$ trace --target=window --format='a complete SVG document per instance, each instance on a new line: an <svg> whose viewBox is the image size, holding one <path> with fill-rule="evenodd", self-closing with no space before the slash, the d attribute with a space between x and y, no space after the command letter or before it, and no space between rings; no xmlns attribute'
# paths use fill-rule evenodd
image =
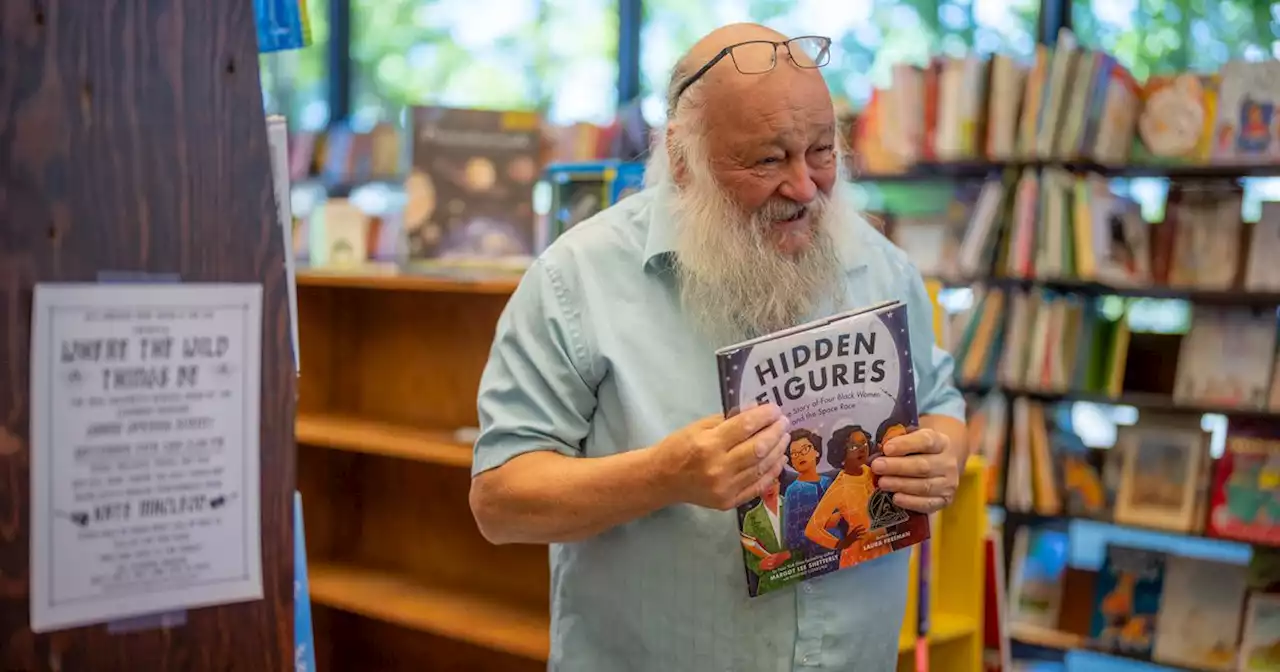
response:
<svg viewBox="0 0 1280 672"><path fill-rule="evenodd" d="M982 53L1005 52L1028 56L1033 53L1040 0L803 0L726 0L710 4L679 0L646 0L642 42L641 65L645 115L653 125L662 123L665 115L665 94L671 70L679 56L711 29L731 22L750 21L765 24L789 35L820 34L833 38L832 62L822 70L835 97L857 108L868 100L873 86L887 85L892 64L905 61L922 63L933 53L959 54L974 50Z"/></svg>
<svg viewBox="0 0 1280 672"><path fill-rule="evenodd" d="M554 124L582 121L601 123L611 120L616 107L618 20L617 0L428 0L352 0L352 35L353 123L367 127L380 120L400 121L403 109L416 104L437 104L464 107L539 110Z"/></svg>
<svg viewBox="0 0 1280 672"><path fill-rule="evenodd" d="M312 27L312 44L306 48L261 54L260 59L260 70L265 110L271 114L282 114L288 118L291 130L320 130L329 122L327 55L329 39L328 0L309 0L307 5Z"/></svg>

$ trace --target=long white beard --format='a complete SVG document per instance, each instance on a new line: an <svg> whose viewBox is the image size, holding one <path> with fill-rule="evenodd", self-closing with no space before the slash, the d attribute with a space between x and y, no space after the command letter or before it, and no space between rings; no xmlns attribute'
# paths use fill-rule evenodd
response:
<svg viewBox="0 0 1280 672"><path fill-rule="evenodd" d="M698 328L717 348L785 328L815 317L818 310L838 310L844 302L844 275L832 229L842 224L852 205L838 188L809 204L810 245L794 255L781 252L770 235L770 224L795 212L796 203L776 199L754 214L744 215L712 178L702 170L694 170L691 183L684 189L671 188L671 203L676 222L676 264L682 306Z"/></svg>

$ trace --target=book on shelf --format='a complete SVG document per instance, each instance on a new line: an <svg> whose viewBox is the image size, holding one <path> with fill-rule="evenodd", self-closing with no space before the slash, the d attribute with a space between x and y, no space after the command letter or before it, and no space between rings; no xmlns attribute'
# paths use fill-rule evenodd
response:
<svg viewBox="0 0 1280 672"><path fill-rule="evenodd" d="M1109 544L1097 579L1094 611L1089 637L1092 646L1104 651L1149 658L1152 650L1165 573L1166 553Z"/></svg>
<svg viewBox="0 0 1280 672"><path fill-rule="evenodd" d="M1015 533L1011 558L1008 597L1008 624L1014 629L1029 626L1037 630L1054 631L1059 628L1059 618L1064 598L1064 579L1067 568L1068 536L1066 531L1047 527L1021 526Z"/></svg>
<svg viewBox="0 0 1280 672"><path fill-rule="evenodd" d="M1206 670L1234 670L1240 618L1247 595L1247 572L1244 566L1199 558L1171 555L1167 559L1151 658L1157 662Z"/></svg>
<svg viewBox="0 0 1280 672"><path fill-rule="evenodd" d="M1206 533L1211 536L1280 547L1280 427L1273 423L1231 418L1228 422L1224 453L1215 466L1209 513L1206 523Z"/></svg>
<svg viewBox="0 0 1280 672"><path fill-rule="evenodd" d="M1114 520L1118 523L1188 533L1201 533L1206 512L1212 465L1208 433L1200 427L1199 418L1183 416L1154 417L1145 413L1136 425L1118 428L1115 450L1119 450L1122 459L1121 476L1115 501Z"/></svg>
<svg viewBox="0 0 1280 672"><path fill-rule="evenodd" d="M1007 591L1002 531L997 528L988 530L983 540L985 576L982 635L983 647L983 672L1008 672L1012 669L1011 648L1007 616Z"/></svg>
<svg viewBox="0 0 1280 672"><path fill-rule="evenodd" d="M1244 619L1243 632L1239 649L1239 664L1237 669L1243 672L1260 672L1280 669L1280 594L1252 593L1249 597Z"/></svg>
<svg viewBox="0 0 1280 672"><path fill-rule="evenodd" d="M412 143L410 172L405 182L406 203L403 218L409 263L477 262L532 257L536 252L533 188L539 176L542 147L541 123L537 113L425 106L411 108Z"/></svg>
<svg viewBox="0 0 1280 672"><path fill-rule="evenodd" d="M859 115L850 136L860 172L887 175L906 173L918 164L976 161L1035 161L1089 163L1105 166L1147 165L1172 167L1217 165L1250 166L1280 164L1280 62L1234 58L1216 72L1169 72L1139 80L1114 55L1082 46L1069 28L1062 28L1054 45L1038 44L1029 59L1006 54L933 56L922 62L893 64L890 85L872 91L872 102Z"/></svg>
<svg viewBox="0 0 1280 672"><path fill-rule="evenodd" d="M918 420L906 307L899 301L892 301L850 311L723 348L715 353L721 378L721 400L727 417L758 403L775 403L792 422L787 467L763 495L737 507L748 594L753 597L852 566L919 543L930 536L929 517L897 507L890 493L879 489L869 465L882 455L885 442L918 426Z"/></svg>
<svg viewBox="0 0 1280 672"><path fill-rule="evenodd" d="M289 324L295 369L295 373L300 373L300 354L298 330L298 315L296 285L296 255L295 251L296 221L292 211L289 169L288 126L286 118L280 115L268 115L267 120L267 133L270 152L270 160L279 229L281 233L285 266Z"/></svg>
<svg viewBox="0 0 1280 672"><path fill-rule="evenodd" d="M1194 305L1190 330L1180 343L1173 396L1174 402L1215 407L1263 410L1267 408L1276 348L1277 324L1274 310L1260 312L1247 308Z"/></svg>
<svg viewBox="0 0 1280 672"><path fill-rule="evenodd" d="M1237 59L1229 62L1222 68L1221 95L1213 136L1212 159L1238 164L1275 163L1280 162L1280 129L1277 125L1277 106L1280 102L1280 63L1274 60L1248 61Z"/></svg>

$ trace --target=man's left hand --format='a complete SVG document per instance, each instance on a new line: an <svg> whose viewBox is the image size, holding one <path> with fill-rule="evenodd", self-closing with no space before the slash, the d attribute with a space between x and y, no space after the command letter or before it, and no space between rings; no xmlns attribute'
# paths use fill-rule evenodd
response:
<svg viewBox="0 0 1280 672"><path fill-rule="evenodd" d="M922 428L892 439L885 444L883 455L872 460L871 470L879 476L878 485L881 489L894 493L894 503L903 508L924 513L932 513L945 507L953 501L959 480L959 458L947 435L929 428Z"/></svg>

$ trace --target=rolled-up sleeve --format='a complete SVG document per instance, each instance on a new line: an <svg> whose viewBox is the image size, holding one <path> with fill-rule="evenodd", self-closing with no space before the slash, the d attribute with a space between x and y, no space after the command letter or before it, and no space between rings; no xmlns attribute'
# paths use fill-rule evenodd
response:
<svg viewBox="0 0 1280 672"><path fill-rule="evenodd" d="M489 358L481 377L477 403L480 431L474 446L472 476L502 465L518 455L539 450L554 451L567 456L580 456L596 405L595 386L592 379L587 335L583 333L581 314L566 278L544 257L531 264L499 318Z"/></svg>
<svg viewBox="0 0 1280 672"><path fill-rule="evenodd" d="M963 396L953 384L954 359L947 351L937 346L933 326L933 305L919 273L913 266L908 280L907 299L910 338L913 356L913 368L916 376L917 404L920 415L943 415L965 421L965 402Z"/></svg>

